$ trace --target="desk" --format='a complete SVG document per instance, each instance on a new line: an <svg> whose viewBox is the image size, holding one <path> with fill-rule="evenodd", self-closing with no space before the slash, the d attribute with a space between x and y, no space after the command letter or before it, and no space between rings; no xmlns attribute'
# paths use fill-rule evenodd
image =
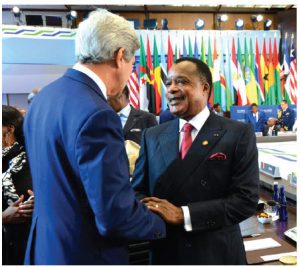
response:
<svg viewBox="0 0 300 268"><path fill-rule="evenodd" d="M296 207L291 205L288 208L288 222L281 222L278 220L270 224L260 224L255 215L245 221L241 223L242 232L249 230L253 230L253 233L259 233L263 234L259 237L253 238L245 238L244 241L257 239L271 237L280 243L282 247L271 249L260 250L249 252L247 252L247 260L249 264L256 264L277 265L282 264L278 261L274 261L265 263L258 257L261 256L279 253L296 251L296 243L289 239L284 236L285 231L296 226ZM262 192L260 197L264 200L270 200L270 193L266 192Z"/></svg>

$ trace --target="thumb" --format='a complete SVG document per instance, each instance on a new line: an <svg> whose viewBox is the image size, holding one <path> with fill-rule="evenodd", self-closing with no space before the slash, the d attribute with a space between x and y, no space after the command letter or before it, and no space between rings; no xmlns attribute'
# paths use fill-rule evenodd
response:
<svg viewBox="0 0 300 268"><path fill-rule="evenodd" d="M30 196L34 196L34 192L30 189L27 190L27 191Z"/></svg>
<svg viewBox="0 0 300 268"><path fill-rule="evenodd" d="M23 203L24 197L24 195L21 195L18 200L13 203L13 206L18 206L22 201Z"/></svg>

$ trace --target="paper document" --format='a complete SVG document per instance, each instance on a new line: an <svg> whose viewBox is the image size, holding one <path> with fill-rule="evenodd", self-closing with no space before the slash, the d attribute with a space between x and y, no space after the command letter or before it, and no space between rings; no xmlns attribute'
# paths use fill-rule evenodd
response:
<svg viewBox="0 0 300 268"><path fill-rule="evenodd" d="M265 249L277 247L279 247L282 245L273 239L271 238L266 238L264 239L259 239L248 241L244 241L245 250L246 252L251 251Z"/></svg>
<svg viewBox="0 0 300 268"><path fill-rule="evenodd" d="M284 253L276 254L261 256L261 257L264 261L268 261L279 260L279 258L281 258L283 256L297 256L297 252L295 251L293 252L288 252Z"/></svg>

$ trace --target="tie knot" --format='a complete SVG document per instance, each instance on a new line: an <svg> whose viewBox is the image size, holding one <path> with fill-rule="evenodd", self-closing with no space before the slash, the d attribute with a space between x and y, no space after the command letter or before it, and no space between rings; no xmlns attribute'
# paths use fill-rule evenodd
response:
<svg viewBox="0 0 300 268"><path fill-rule="evenodd" d="M193 127L194 126L189 123L185 123L183 127L184 132L191 132L193 128Z"/></svg>

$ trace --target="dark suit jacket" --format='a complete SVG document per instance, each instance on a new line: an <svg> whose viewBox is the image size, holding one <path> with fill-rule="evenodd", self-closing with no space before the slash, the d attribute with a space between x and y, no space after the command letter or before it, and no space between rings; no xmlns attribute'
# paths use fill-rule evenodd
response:
<svg viewBox="0 0 300 268"><path fill-rule="evenodd" d="M256 123L256 119L254 117L252 112L250 111L245 114L245 119L246 123L251 123L256 133L257 132L262 132L263 130L263 128L267 120L265 113L263 111L259 111L258 114L258 120Z"/></svg>
<svg viewBox="0 0 300 268"><path fill-rule="evenodd" d="M171 113L169 108L167 108L167 109L161 112L159 120L159 124L161 124L174 119L177 118L176 116Z"/></svg>
<svg viewBox="0 0 300 268"><path fill-rule="evenodd" d="M143 130L150 127L158 125L155 115L152 114L144 111L138 110L131 106L131 110L129 116L123 129L124 135L125 140L131 140L139 144L140 146L141 142L141 139Z"/></svg>
<svg viewBox="0 0 300 268"><path fill-rule="evenodd" d="M133 239L153 239L163 236L165 227L163 221L135 199L135 194L129 182L128 160L125 152L123 135L120 118L108 104L97 85L86 75L74 69L69 69L63 76L46 87L35 97L25 118L24 126L27 149L33 180L33 188L35 195L35 204L34 211L27 249L25 264L126 264L128 260L127 241Z"/></svg>
<svg viewBox="0 0 300 268"><path fill-rule="evenodd" d="M281 110L282 114L280 119L279 120L281 127L285 129L285 130L292 131L293 126L295 122L295 114L294 110L288 107L285 112Z"/></svg>
<svg viewBox="0 0 300 268"><path fill-rule="evenodd" d="M186 232L183 226L167 226L167 238L153 243L153 264L242 264L246 262L244 248L239 226L240 222L253 215L256 209L258 198L258 190L259 178L256 139L253 131L249 125L218 116L212 112L195 139L184 160L179 158L179 120L175 119L158 126L145 130L142 141L140 155L137 161L132 183L139 196L155 196L166 199L177 206L188 206L190 213L193 232ZM208 159L215 153L222 153L228 156L226 160Z"/></svg>

